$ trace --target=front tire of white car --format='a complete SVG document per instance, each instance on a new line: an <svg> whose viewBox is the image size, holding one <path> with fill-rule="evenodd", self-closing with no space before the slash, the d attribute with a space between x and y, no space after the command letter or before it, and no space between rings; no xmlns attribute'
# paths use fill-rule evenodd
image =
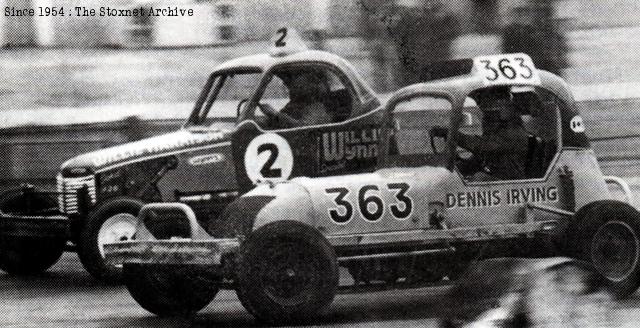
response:
<svg viewBox="0 0 640 328"><path fill-rule="evenodd" d="M119 197L108 201L97 207L89 216L87 221L81 231L80 238L78 244L78 254L83 265L88 272L97 279L109 284L118 284L122 283L122 266L117 266L107 265L104 260L103 245L111 242L131 240L135 234L137 223L137 216L144 203L137 199L126 197Z"/></svg>
<svg viewBox="0 0 640 328"><path fill-rule="evenodd" d="M266 225L251 233L243 243L238 252L236 274L237 292L239 300L246 309L259 320L266 323L279 325L304 322L309 321L329 306L337 291L339 276L338 266L334 249L319 231L302 223L291 221L278 221Z"/></svg>

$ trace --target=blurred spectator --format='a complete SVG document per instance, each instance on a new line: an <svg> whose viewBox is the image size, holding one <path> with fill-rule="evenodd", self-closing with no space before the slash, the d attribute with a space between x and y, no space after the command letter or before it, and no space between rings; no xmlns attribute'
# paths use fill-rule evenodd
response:
<svg viewBox="0 0 640 328"><path fill-rule="evenodd" d="M420 0L417 8L404 8L398 23L397 38L399 53L404 75L403 84L407 85L431 79L434 74L434 70L439 71L443 66L431 64L451 59L451 49L453 41L458 34L457 21L453 15L447 11L440 0ZM434 75L448 75L444 72L438 72Z"/></svg>
<svg viewBox="0 0 640 328"><path fill-rule="evenodd" d="M139 116L133 115L128 116L122 120L123 127L122 132L126 139L126 142L128 142L140 140L149 136L144 132L149 130L148 122L142 120Z"/></svg>
<svg viewBox="0 0 640 328"><path fill-rule="evenodd" d="M313 28L307 31L307 37L311 44L311 49L320 50L326 50L326 43L327 35L326 30Z"/></svg>
<svg viewBox="0 0 640 328"><path fill-rule="evenodd" d="M559 75L563 74L561 70L567 66L567 62L566 58L568 49L564 35L556 24L553 18L553 10L552 1L548 0L525 6L516 7L513 11L511 17L511 22L503 29L503 51L509 53L523 52L529 54L538 68L544 69Z"/></svg>
<svg viewBox="0 0 640 328"><path fill-rule="evenodd" d="M374 87L377 92L388 92L393 90L402 83L398 58L398 53L396 43L394 40L396 35L395 30L397 26L398 16L398 7L394 1L364 0L361 3L362 17L361 34L366 42L366 46L373 63L372 74L372 79L375 83Z"/></svg>
<svg viewBox="0 0 640 328"><path fill-rule="evenodd" d="M374 63L373 73L377 91L390 91L397 87L428 80L436 76L448 75L441 71L445 66L432 64L448 60L452 57L451 52L453 41L458 34L457 21L452 14L447 11L440 0L427 0L405 1L400 5L395 2L386 2L375 0L362 1L364 17L363 35L369 48L370 55Z"/></svg>
<svg viewBox="0 0 640 328"><path fill-rule="evenodd" d="M472 12L470 18L474 32L482 34L487 34L497 32L499 18L498 11L498 0L472 0Z"/></svg>

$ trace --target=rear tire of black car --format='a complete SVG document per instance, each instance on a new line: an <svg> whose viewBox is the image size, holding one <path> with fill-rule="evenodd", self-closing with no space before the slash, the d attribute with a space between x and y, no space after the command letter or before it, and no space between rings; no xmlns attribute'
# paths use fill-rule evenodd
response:
<svg viewBox="0 0 640 328"><path fill-rule="evenodd" d="M64 251L66 243L65 239L46 237L18 237L9 236L5 237L0 237L0 269L10 274L17 275L31 275L40 273L45 271L58 261Z"/></svg>
<svg viewBox="0 0 640 328"><path fill-rule="evenodd" d="M589 261L599 273L603 276L608 288L616 298L624 298L634 293L640 285L640 212L628 204L618 201L606 200L589 204L577 212L574 220L568 231L570 235L569 253L581 260Z"/></svg>
<svg viewBox="0 0 640 328"><path fill-rule="evenodd" d="M78 254L83 265L90 274L97 279L108 284L122 284L122 267L109 265L105 263L101 245L103 242L124 241L132 239L137 222L137 216L144 203L140 200L128 197L119 197L107 201L96 208L89 216L81 230L78 245ZM114 231L109 231L107 225L115 225Z"/></svg>
<svg viewBox="0 0 640 328"><path fill-rule="evenodd" d="M237 256L237 294L244 307L259 320L271 324L287 324L308 321L328 307L333 300L337 290L339 274L336 256L333 248L322 234L313 228L298 222L290 221L280 221L265 225L250 234L240 247Z"/></svg>
<svg viewBox="0 0 640 328"><path fill-rule="evenodd" d="M218 292L221 279L201 267L149 264L125 264L123 270L124 280L130 294L142 308L160 317L187 317L196 313L205 307L214 299Z"/></svg>
<svg viewBox="0 0 640 328"><path fill-rule="evenodd" d="M57 262L63 253L66 245L66 238L62 237L12 236L0 236L0 269L10 274L17 275L31 275L44 272ZM32 187L22 187L0 194L0 212L11 215L33 216L57 214L56 199L47 194L38 192Z"/></svg>

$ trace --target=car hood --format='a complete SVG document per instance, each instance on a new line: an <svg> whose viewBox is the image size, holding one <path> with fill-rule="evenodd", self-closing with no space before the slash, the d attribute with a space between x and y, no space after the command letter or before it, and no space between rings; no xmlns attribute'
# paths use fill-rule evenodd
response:
<svg viewBox="0 0 640 328"><path fill-rule="evenodd" d="M76 169L89 169L95 171L108 167L149 157L156 157L164 154L169 155L181 150L195 148L204 145L209 145L213 143L219 143L228 142L231 134L230 131L220 130L194 131L184 129L175 132L140 140L83 154L70 159L62 164L61 168L63 175Z"/></svg>

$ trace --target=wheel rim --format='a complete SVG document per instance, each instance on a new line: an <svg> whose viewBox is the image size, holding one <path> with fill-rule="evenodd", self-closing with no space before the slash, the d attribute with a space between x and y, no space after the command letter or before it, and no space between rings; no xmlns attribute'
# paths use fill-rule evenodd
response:
<svg viewBox="0 0 640 328"><path fill-rule="evenodd" d="M135 233L136 232L137 220L136 216L126 213L119 213L107 219L102 225L98 234L98 248L102 257L104 258L104 244L109 243L132 240Z"/></svg>
<svg viewBox="0 0 640 328"><path fill-rule="evenodd" d="M600 227L595 234L592 240L591 249L591 257L594 264L598 271L608 279L615 282L619 282L627 278L633 272L637 265L640 245L638 238L632 227L626 223L621 221L609 221Z"/></svg>
<svg viewBox="0 0 640 328"><path fill-rule="evenodd" d="M267 296L280 304L292 306L303 303L309 299L318 281L319 264L313 253L306 248L297 243L290 242L285 244L281 243L277 247L271 245L265 249L265 255L262 259L261 272L261 280L263 289Z"/></svg>

